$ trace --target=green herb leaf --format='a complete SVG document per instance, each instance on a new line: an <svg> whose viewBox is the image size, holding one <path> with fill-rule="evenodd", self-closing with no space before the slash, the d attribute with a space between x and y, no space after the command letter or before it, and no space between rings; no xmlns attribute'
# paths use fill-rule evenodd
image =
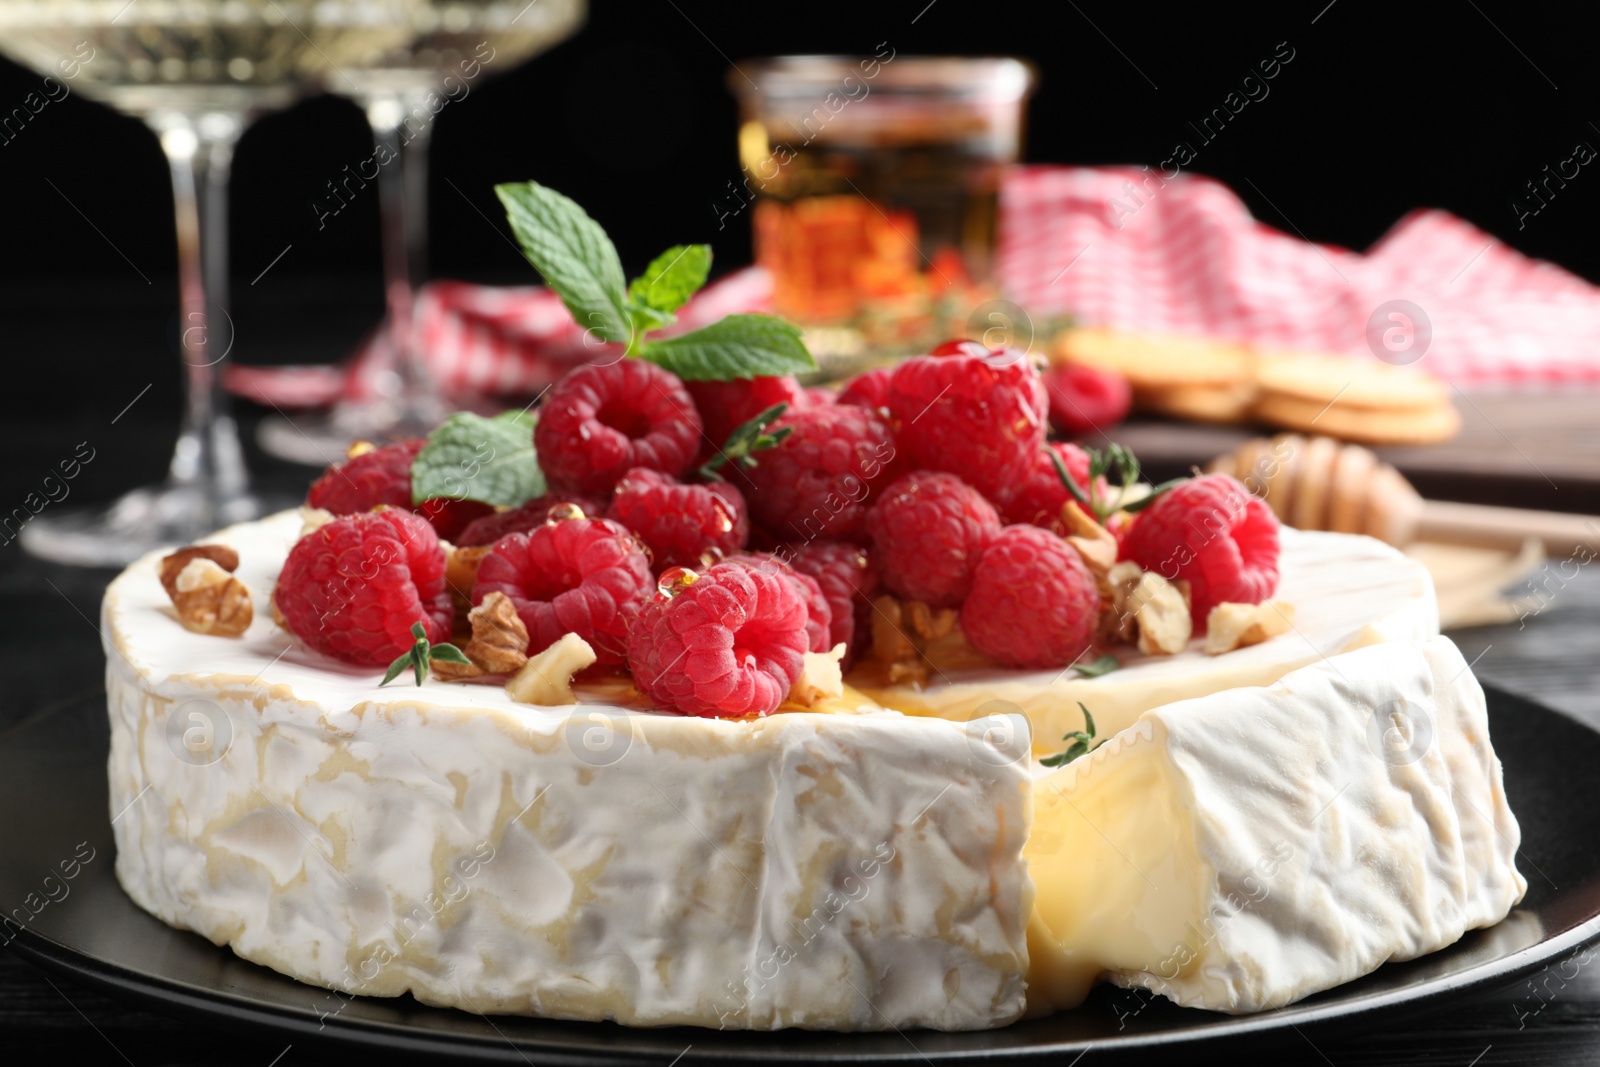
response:
<svg viewBox="0 0 1600 1067"><path fill-rule="evenodd" d="M1115 655L1103 655L1088 663L1076 665L1072 668L1084 677L1099 677L1116 670L1120 665Z"/></svg>
<svg viewBox="0 0 1600 1067"><path fill-rule="evenodd" d="M717 455L699 468L699 473L708 480L722 480L718 470L727 462L735 462L747 468L758 466L759 462L752 456L753 452L775 447L792 432L793 427L782 427L769 434L765 433L766 427L782 416L788 407L785 401L770 407L733 430Z"/></svg>
<svg viewBox="0 0 1600 1067"><path fill-rule="evenodd" d="M448 643L429 644L422 622L414 623L410 630L416 641L409 650L391 663L380 685L386 686L409 667L414 671L416 684L420 687L431 666L432 659L437 659L459 664L472 665L470 661L460 649Z"/></svg>
<svg viewBox="0 0 1600 1067"><path fill-rule="evenodd" d="M641 348L640 355L672 372L683 380L721 380L790 374L815 370L815 362L803 343L798 327L780 318L759 314L734 314L704 327L672 338L650 341Z"/></svg>
<svg viewBox="0 0 1600 1067"><path fill-rule="evenodd" d="M666 314L667 318L685 304L691 296L706 283L712 259L712 251L708 244L674 246L655 258L639 277L630 282L628 296L633 306Z"/></svg>
<svg viewBox="0 0 1600 1067"><path fill-rule="evenodd" d="M497 185L495 189L524 255L563 302L575 320L602 341L630 344L634 337L621 264L616 249L601 227L574 201L553 190L531 181Z"/></svg>
<svg viewBox="0 0 1600 1067"><path fill-rule="evenodd" d="M1179 477L1160 484L1152 488L1147 495L1137 500L1122 505L1121 510L1131 513L1135 513L1148 507L1155 502L1158 497L1175 487L1189 480L1187 477Z"/></svg>
<svg viewBox="0 0 1600 1067"><path fill-rule="evenodd" d="M1085 716L1086 730L1070 732L1063 737L1063 741L1071 742L1063 752L1042 758L1040 762L1042 766L1053 768L1064 766L1092 750L1096 732L1096 728L1092 715L1084 704L1080 701L1079 706Z"/></svg>
<svg viewBox="0 0 1600 1067"><path fill-rule="evenodd" d="M411 469L412 495L415 503L439 497L474 500L490 504L513 507L544 493L547 485L538 464L532 434L534 417L520 410L488 418L468 412L455 412L430 434L426 443L414 460Z"/></svg>

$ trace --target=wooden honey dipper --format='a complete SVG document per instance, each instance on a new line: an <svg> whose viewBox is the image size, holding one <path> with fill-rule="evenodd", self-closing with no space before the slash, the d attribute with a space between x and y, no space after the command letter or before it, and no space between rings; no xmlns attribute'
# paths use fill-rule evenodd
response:
<svg viewBox="0 0 1600 1067"><path fill-rule="evenodd" d="M1263 497L1281 521L1296 528L1367 534L1399 547L1417 541L1515 549L1529 538L1539 539L1550 556L1566 557L1583 547L1591 554L1600 549L1600 517L1423 499L1405 477L1366 448L1327 437L1284 434L1270 439L1256 438L1212 461L1207 469L1238 477L1252 492Z"/></svg>

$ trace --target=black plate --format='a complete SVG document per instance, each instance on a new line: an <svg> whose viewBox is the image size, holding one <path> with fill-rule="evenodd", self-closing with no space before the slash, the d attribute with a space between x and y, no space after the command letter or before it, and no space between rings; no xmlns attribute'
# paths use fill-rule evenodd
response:
<svg viewBox="0 0 1600 1067"><path fill-rule="evenodd" d="M294 1040L319 1038L390 1051L522 1064L667 1063L692 1046L694 1059L763 1059L790 1063L880 1060L967 1062L1040 1058L1065 1063L1092 1046L1097 1064L1120 1052L1195 1051L1220 1039L1271 1038L1293 1027L1306 1034L1337 1024L1341 1036L1398 1014L1456 1001L1552 962L1600 933L1600 805L1574 803L1574 784L1590 780L1600 762L1600 735L1562 714L1490 688L1490 720L1510 799L1524 833L1518 864L1530 881L1527 898L1507 921L1424 959L1395 965L1280 1011L1239 1018L1180 1008L1147 995L1103 987L1081 1009L993 1031L955 1034L922 1031L855 1034L721 1032L689 1028L651 1030L501 1016L489 1018L423 1006L410 999L343 998L247 962L195 935L170 928L136 908L115 882L104 769L108 734L103 705L88 702L35 718L0 744L0 902L28 920L22 929L3 928L14 948L45 966L167 1012L274 1031ZM59 864L79 859L75 878L63 880Z"/></svg>

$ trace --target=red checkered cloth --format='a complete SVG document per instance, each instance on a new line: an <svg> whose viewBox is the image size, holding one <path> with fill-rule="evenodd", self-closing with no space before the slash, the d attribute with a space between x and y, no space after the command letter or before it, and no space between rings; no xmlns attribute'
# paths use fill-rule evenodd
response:
<svg viewBox="0 0 1600 1067"><path fill-rule="evenodd" d="M1402 300L1421 310L1432 336L1417 365L1458 384L1600 382L1600 290L1552 264L1530 259L1462 220L1437 209L1410 212L1365 254L1304 241L1257 222L1231 190L1206 177L1182 176L1163 184L1155 172L1136 168L1018 167L1002 189L999 271L1006 295L1033 314L1069 313L1090 324L1241 339L1263 347L1293 348L1369 356L1395 322L1384 306Z"/></svg>
<svg viewBox="0 0 1600 1067"><path fill-rule="evenodd" d="M1089 324L1236 338L1256 345L1370 355L1394 322L1385 306L1401 300L1417 336L1432 333L1418 365L1459 384L1600 382L1600 290L1547 262L1532 260L1458 218L1434 209L1411 212L1365 254L1301 240L1254 220L1234 193L1211 179L1184 175L1166 183L1140 168L1016 167L1001 190L999 269L1002 291L1035 316L1068 313ZM538 287L499 288L444 281L425 286L417 296L417 331L429 370L441 392L450 396L535 394L574 365L605 351L580 331L553 293ZM343 367L228 367L225 380L232 392L282 407L314 407L373 394L386 371L388 338L380 328ZM770 277L754 268L734 273L701 292L682 313L680 329L693 328L735 311L768 310L771 296Z"/></svg>

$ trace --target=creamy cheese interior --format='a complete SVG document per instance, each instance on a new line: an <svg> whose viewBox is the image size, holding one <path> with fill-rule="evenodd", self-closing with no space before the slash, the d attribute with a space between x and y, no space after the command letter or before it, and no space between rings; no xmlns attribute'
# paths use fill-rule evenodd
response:
<svg viewBox="0 0 1600 1067"><path fill-rule="evenodd" d="M1098 978L1149 989L1185 1005L1236 1013L1268 1010L1368 973L1386 961L1409 959L1454 943L1465 931L1501 921L1527 889L1514 861L1521 834L1505 800L1500 766L1489 743L1484 695L1453 642L1438 636L1422 642L1396 641L1337 656L1291 673L1271 687L1236 690L1158 707L1090 755L1036 780L1034 825L1025 852L1038 893L1029 934L1031 1012L1075 1006Z"/></svg>

